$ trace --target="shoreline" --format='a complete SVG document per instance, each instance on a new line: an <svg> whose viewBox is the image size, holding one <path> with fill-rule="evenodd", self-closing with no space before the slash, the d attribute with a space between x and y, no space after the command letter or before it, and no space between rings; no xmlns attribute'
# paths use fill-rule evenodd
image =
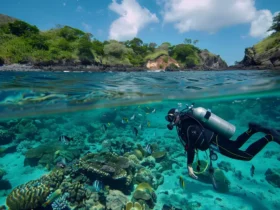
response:
<svg viewBox="0 0 280 210"><path fill-rule="evenodd" d="M252 71L261 70L280 70L280 67L272 67L274 68L262 66L230 66L226 68L221 69L217 69L198 67L187 69L166 70L162 69L149 69L145 67L118 66L93 65L64 65L42 66L38 66L23 64L12 64L10 65L6 65L0 66L0 71L4 71L27 72L67 72L95 72L99 73L106 72L147 72L147 71L151 72L155 71L156 72L160 71L161 72L168 72L191 71L220 71L243 70L248 70Z"/></svg>

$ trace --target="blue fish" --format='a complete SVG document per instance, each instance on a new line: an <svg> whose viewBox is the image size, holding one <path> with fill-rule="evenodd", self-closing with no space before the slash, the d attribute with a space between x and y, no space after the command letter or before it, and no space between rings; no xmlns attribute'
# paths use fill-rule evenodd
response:
<svg viewBox="0 0 280 210"><path fill-rule="evenodd" d="M99 192L103 190L104 188L103 182L98 180L95 180L93 184L93 187L96 192Z"/></svg>

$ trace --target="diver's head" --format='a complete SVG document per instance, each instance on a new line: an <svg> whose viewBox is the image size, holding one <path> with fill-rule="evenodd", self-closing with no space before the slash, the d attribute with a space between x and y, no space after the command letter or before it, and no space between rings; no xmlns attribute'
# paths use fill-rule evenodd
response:
<svg viewBox="0 0 280 210"><path fill-rule="evenodd" d="M177 125L180 119L179 113L178 109L174 108L173 108L171 109L170 109L165 117L165 119L170 123L167 126L168 129L171 130L173 129L174 125Z"/></svg>

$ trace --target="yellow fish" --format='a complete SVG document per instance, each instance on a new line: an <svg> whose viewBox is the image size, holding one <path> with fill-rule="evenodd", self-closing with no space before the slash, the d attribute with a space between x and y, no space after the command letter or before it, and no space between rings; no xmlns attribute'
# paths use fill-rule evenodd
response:
<svg viewBox="0 0 280 210"><path fill-rule="evenodd" d="M147 124L148 127L150 127L150 121L148 121Z"/></svg>
<svg viewBox="0 0 280 210"><path fill-rule="evenodd" d="M182 176L180 176L179 179L179 184L181 188L185 189L185 184L184 180Z"/></svg>

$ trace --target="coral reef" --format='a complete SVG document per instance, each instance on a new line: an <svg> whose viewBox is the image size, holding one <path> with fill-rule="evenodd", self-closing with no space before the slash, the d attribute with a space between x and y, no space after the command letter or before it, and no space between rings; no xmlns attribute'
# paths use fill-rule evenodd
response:
<svg viewBox="0 0 280 210"><path fill-rule="evenodd" d="M121 210L145 210L145 204L143 204L143 207L140 203L136 202L134 203L132 202L127 202L124 209Z"/></svg>
<svg viewBox="0 0 280 210"><path fill-rule="evenodd" d="M229 192L229 188L230 182L226 177L222 170L215 168L214 171L213 176L215 180L217 185L217 189L215 189L219 192L225 193ZM213 181L209 172L209 166L207 162L203 160L200 161L201 165L200 164L201 171L196 173L199 178L198 180L205 183L212 184L213 184ZM197 167L197 163L196 161L193 165L193 168L196 169Z"/></svg>
<svg viewBox="0 0 280 210"><path fill-rule="evenodd" d="M144 183L140 183L136 188L133 194L133 201L136 201L143 205L145 205L150 208L153 209L157 200L157 197L153 188L147 183L143 182Z"/></svg>
<svg viewBox="0 0 280 210"><path fill-rule="evenodd" d="M36 181L31 181L25 184L21 185L17 187L9 194L7 198L6 203L10 210L20 210L35 209L41 206L45 201L50 192L50 189L48 185L42 184L41 180L34 180Z"/></svg>
<svg viewBox="0 0 280 210"><path fill-rule="evenodd" d="M90 153L85 156L78 161L77 166L80 172L84 174L92 180L98 179L99 178L103 179L105 183L114 188L124 191L130 190L131 184L132 184L133 174L135 170L132 166L127 158L123 157L117 155L112 153L105 152L96 154Z"/></svg>
<svg viewBox="0 0 280 210"><path fill-rule="evenodd" d="M128 198L120 191L116 190L110 190L108 195L106 197L106 208L109 210L122 210L123 206L128 202Z"/></svg>

